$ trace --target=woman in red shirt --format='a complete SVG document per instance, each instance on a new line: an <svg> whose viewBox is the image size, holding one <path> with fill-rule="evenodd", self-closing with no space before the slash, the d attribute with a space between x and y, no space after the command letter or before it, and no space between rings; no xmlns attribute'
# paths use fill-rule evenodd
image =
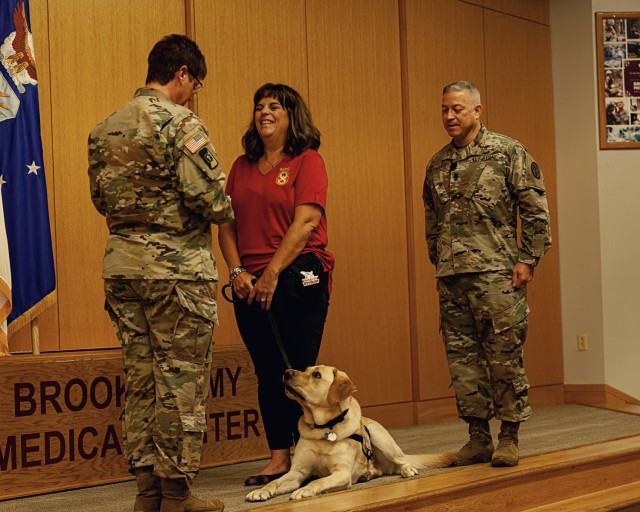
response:
<svg viewBox="0 0 640 512"><path fill-rule="evenodd" d="M245 481L245 485L263 485L287 472L291 465L290 453L297 431L297 421L301 414L299 406L285 396L282 378L286 366L273 333L267 313L271 311L276 321L285 351L293 368L301 370L316 363L328 308L334 257L327 250L327 221L325 212L328 181L323 159L317 152L320 145L320 135L302 98L294 89L282 84L265 84L254 93L254 111L252 121L242 140L245 153L236 159L229 174L226 192L232 199L235 220L219 227L219 242L223 256L229 268L237 326L254 363L259 385L258 397L271 457L266 466L259 472ZM309 285L302 300L284 280L283 273L299 256L310 253L321 262L319 274L302 280Z"/></svg>

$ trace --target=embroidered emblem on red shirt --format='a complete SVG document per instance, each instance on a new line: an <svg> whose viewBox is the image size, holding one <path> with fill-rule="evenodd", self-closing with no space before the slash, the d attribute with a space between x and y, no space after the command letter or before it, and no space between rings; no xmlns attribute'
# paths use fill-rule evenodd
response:
<svg viewBox="0 0 640 512"><path fill-rule="evenodd" d="M275 181L277 185L283 186L284 185L288 182L289 178L289 170L287 169L282 169L278 174Z"/></svg>

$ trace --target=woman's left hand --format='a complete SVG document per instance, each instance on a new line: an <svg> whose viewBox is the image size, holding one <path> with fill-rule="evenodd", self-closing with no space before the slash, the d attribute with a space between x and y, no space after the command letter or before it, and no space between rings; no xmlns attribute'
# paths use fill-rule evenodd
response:
<svg viewBox="0 0 640 512"><path fill-rule="evenodd" d="M254 300L259 301L261 309L267 311L270 309L272 301L278 282L278 275L272 275L268 272L265 272L256 282L248 296L247 302L250 306Z"/></svg>

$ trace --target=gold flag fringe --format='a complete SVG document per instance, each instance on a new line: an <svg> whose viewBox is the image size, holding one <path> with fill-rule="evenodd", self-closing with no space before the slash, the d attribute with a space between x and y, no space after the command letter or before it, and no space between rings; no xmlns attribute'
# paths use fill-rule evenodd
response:
<svg viewBox="0 0 640 512"><path fill-rule="evenodd" d="M31 321L44 312L49 307L56 303L57 299L57 290L53 290L53 291L19 317L11 322L9 325L9 335L13 334L26 325L28 325Z"/></svg>

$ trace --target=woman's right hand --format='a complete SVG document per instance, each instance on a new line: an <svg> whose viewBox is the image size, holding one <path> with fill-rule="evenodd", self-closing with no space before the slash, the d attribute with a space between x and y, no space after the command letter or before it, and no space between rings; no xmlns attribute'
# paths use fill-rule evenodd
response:
<svg viewBox="0 0 640 512"><path fill-rule="evenodd" d="M233 290L236 296L244 301L246 299L253 288L252 280L256 277L255 276L245 271L240 274L234 279L233 284Z"/></svg>

